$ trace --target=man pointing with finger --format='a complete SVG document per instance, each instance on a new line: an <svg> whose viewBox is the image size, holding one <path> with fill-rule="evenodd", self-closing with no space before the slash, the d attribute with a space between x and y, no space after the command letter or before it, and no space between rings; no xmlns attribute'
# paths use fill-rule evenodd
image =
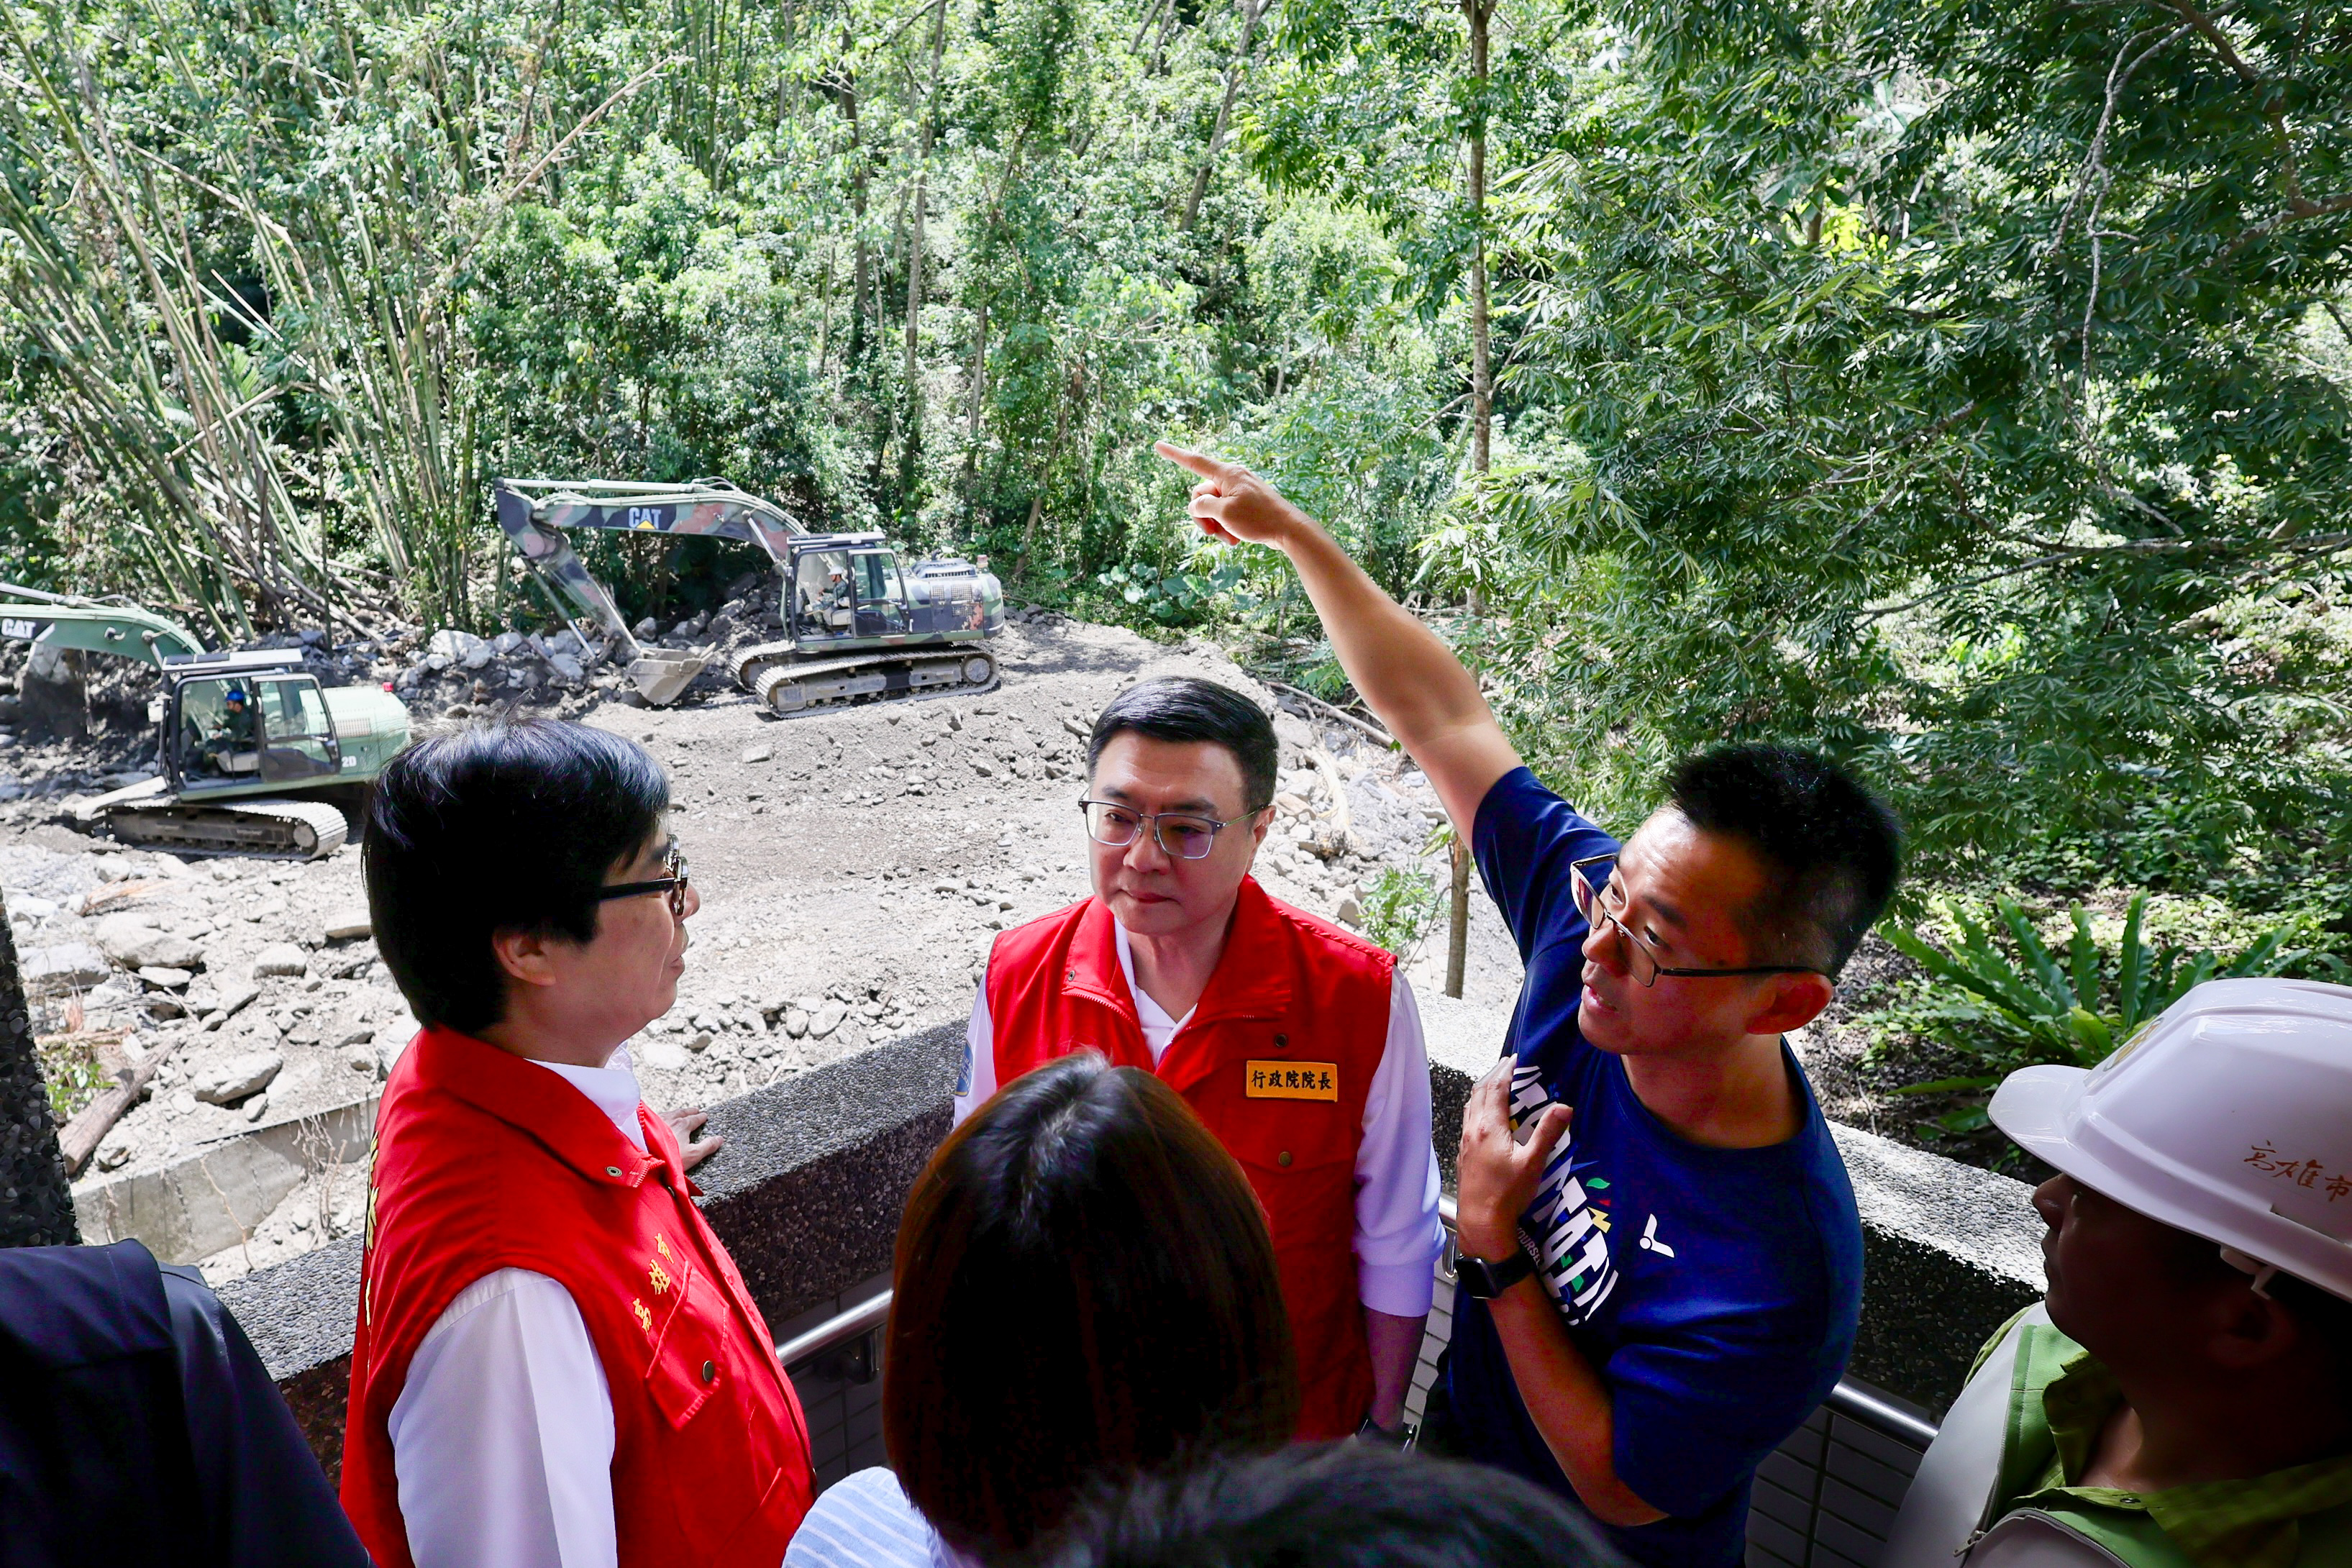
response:
<svg viewBox="0 0 2352 1568"><path fill-rule="evenodd" d="M1823 760L1786 747L1728 746L1677 766L1663 805L1622 844L1580 816L1523 767L1465 668L1433 634L1388 597L1322 529L1247 470L1161 443L1159 452L1198 474L1190 512L1213 536L1280 548L1293 563L1355 688L1427 773L1513 933L1527 970L1504 1060L1476 1087L1465 1113L1459 1164L1460 1289L1445 1379L1433 1397L1430 1436L1441 1437L1447 1408L1465 1454L1549 1486L1582 1505L1633 1562L1664 1568L1730 1568L1739 1561L1755 1465L1807 1418L1842 1373L1858 1318L1862 1243L1853 1194L1822 1114L1782 1036L1822 1013L1840 969L1890 895L1897 872L1899 830L1887 808Z"/></svg>

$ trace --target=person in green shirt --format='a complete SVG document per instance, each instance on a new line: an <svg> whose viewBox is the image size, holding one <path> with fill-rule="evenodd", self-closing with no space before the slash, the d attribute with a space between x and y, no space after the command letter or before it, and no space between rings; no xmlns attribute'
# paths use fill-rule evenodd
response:
<svg viewBox="0 0 2352 1568"><path fill-rule="evenodd" d="M2352 989L2297 982L2231 979L2200 985L2096 1069L2035 1066L2005 1079L1990 1108L1994 1123L2059 1173L2033 1194L2043 1222L2048 1294L1993 1337L1922 1462L1880 1560L1885 1568L2053 1568L2121 1563L2132 1568L2352 1568Z"/></svg>

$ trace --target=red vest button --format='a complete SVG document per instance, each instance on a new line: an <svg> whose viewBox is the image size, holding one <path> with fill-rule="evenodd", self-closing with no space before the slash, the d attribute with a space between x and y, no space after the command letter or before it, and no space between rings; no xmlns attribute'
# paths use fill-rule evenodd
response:
<svg viewBox="0 0 2352 1568"><path fill-rule="evenodd" d="M1293 1163L1293 1157L1291 1152L1286 1150L1279 1152L1277 1156L1277 1164L1284 1168L1289 1168Z"/></svg>
<svg viewBox="0 0 2352 1568"><path fill-rule="evenodd" d="M622 1177L623 1172L619 1166L607 1165L606 1170L608 1176L617 1179Z"/></svg>
<svg viewBox="0 0 2352 1568"><path fill-rule="evenodd" d="M714 1361L706 1360L700 1370L701 1380L706 1385L715 1382L717 1374L717 1368Z"/></svg>

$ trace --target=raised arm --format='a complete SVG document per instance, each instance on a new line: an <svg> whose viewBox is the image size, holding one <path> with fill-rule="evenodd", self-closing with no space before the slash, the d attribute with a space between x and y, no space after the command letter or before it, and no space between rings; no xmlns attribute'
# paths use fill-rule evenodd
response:
<svg viewBox="0 0 2352 1568"><path fill-rule="evenodd" d="M1291 561L1333 644L1340 664L1362 698L1427 774L1464 842L1469 842L1478 806L1496 780L1521 763L1471 676L1442 640L1385 594L1319 525L1248 469L1160 441L1155 450L1201 477L1192 494L1190 514L1208 534L1232 542L1266 544L1282 551Z"/></svg>

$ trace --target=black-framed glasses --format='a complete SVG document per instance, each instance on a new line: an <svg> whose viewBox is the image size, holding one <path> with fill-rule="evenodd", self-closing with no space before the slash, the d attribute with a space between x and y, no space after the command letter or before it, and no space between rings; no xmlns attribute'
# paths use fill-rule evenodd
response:
<svg viewBox="0 0 2352 1568"><path fill-rule="evenodd" d="M1249 820L1264 807L1222 821L1190 813L1141 813L1114 802L1087 799L1079 802L1090 839L1108 847L1127 847L1136 843L1149 823L1156 843L1171 856L1186 859L1202 859L1211 854L1217 833L1226 826Z"/></svg>
<svg viewBox="0 0 2352 1568"><path fill-rule="evenodd" d="M1670 966L1660 963L1654 950L1620 918L1625 907L1625 897L1615 882L1616 856L1601 855L1573 861L1570 868L1572 898L1577 910L1591 926L1612 926L1623 942L1630 976L1646 989L1661 975L1690 978L1754 976L1785 973L1825 973L1821 969L1805 965L1763 965L1731 968L1700 968Z"/></svg>
<svg viewBox="0 0 2352 1568"><path fill-rule="evenodd" d="M683 920L686 914L686 900L689 883L686 856L673 843L665 853L664 867L669 874L660 879L611 885L599 889L593 900L598 902L659 892L667 894L668 906L674 918Z"/></svg>

